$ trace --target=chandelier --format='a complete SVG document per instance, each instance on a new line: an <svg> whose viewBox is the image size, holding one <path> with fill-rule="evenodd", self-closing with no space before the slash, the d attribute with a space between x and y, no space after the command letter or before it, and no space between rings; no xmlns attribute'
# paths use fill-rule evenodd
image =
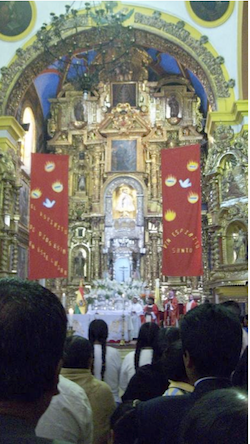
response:
<svg viewBox="0 0 250 444"><path fill-rule="evenodd" d="M95 86L102 80L111 79L115 75L119 80L119 73L122 78L126 77L129 78L129 64L134 54L136 39L134 30L131 26L125 27L121 24L131 17L134 11L133 9L124 8L115 13L114 9L119 3L110 1L103 3L105 8L91 8L90 3L85 3L85 8L82 12L77 10L68 5L65 6L66 10L65 14L57 15L51 11L51 24L44 23L41 28L37 33L37 43L43 50L43 54L48 66L53 65L59 72L61 77L62 83L69 82L73 84L76 89L86 93L93 90Z"/></svg>

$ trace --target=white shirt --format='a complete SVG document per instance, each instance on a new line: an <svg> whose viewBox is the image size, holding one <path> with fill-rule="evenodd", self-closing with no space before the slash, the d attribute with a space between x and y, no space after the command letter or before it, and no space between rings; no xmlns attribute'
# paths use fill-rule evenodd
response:
<svg viewBox="0 0 250 444"><path fill-rule="evenodd" d="M131 303L131 304L129 308L130 311L133 312L137 313L138 315L143 314L143 309L142 305L138 302L136 303Z"/></svg>
<svg viewBox="0 0 250 444"><path fill-rule="evenodd" d="M79 444L92 444L93 431L92 410L87 396L84 390L77 384L60 375L58 387L60 393L52 398L52 400L48 408L42 416L37 424L36 431L37 436L50 439L66 440L67 441Z"/></svg>
<svg viewBox="0 0 250 444"><path fill-rule="evenodd" d="M110 386L115 402L121 402L119 395L119 381L121 365L121 359L120 352L116 349L110 346L106 346L106 364L104 376L104 381ZM102 346L99 344L94 344L94 375L97 379L101 380L102 358Z"/></svg>
<svg viewBox="0 0 250 444"><path fill-rule="evenodd" d="M131 351L133 352L128 353L125 357L122 364L120 378L120 388L125 392L126 389L130 380L135 373L136 373L134 363L135 355L135 351ZM153 349L142 349L140 353L139 362L139 367L140 367L147 364L151 364L153 355Z"/></svg>

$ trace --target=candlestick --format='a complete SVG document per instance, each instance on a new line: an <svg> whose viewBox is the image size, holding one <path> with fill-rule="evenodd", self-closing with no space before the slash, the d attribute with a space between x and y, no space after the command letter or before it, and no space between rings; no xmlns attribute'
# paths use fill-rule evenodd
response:
<svg viewBox="0 0 250 444"><path fill-rule="evenodd" d="M61 302L64 308L66 308L66 295L67 294L63 293Z"/></svg>
<svg viewBox="0 0 250 444"><path fill-rule="evenodd" d="M69 308L69 312L68 310L69 316L69 327L72 328L73 326L73 318L74 310L73 308Z"/></svg>

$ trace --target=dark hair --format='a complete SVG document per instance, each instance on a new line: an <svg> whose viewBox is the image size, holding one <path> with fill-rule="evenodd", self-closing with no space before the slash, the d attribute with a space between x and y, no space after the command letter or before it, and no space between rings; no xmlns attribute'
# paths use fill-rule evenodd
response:
<svg viewBox="0 0 250 444"><path fill-rule="evenodd" d="M106 342L108 335L108 327L105 321L100 319L98 320L94 320L90 323L89 328L89 339L92 345L94 346L95 341L98 341L102 346L102 362L101 377L103 381L104 379L104 375L106 367Z"/></svg>
<svg viewBox="0 0 250 444"><path fill-rule="evenodd" d="M68 368L89 369L89 361L92 356L93 358L93 346L90 341L82 337L78 336L71 336L66 339L64 348L63 367Z"/></svg>
<svg viewBox="0 0 250 444"><path fill-rule="evenodd" d="M242 331L239 319L226 308L220 305L208 304L202 304L187 313L184 317L181 324L181 336L183 347L183 352L188 351L194 363L196 371L199 377L211 376L224 377L229 377L236 366L240 355L242 340Z"/></svg>
<svg viewBox="0 0 250 444"><path fill-rule="evenodd" d="M230 387L229 389L214 390L203 396L195 404L190 410L185 417L181 428L180 437L181 435L180 444L191 444L195 443L204 444L246 444L248 441L248 432L247 428L248 422L248 406L246 394Z"/></svg>
<svg viewBox="0 0 250 444"><path fill-rule="evenodd" d="M169 345L169 347L164 351L162 362L163 362L164 370L166 374L168 379L175 381L186 382L187 380L187 376L183 360L183 356L182 341L178 340Z"/></svg>
<svg viewBox="0 0 250 444"><path fill-rule="evenodd" d="M14 278L5 278L0 280L0 400L31 402L39 399L45 391L51 390L54 384L55 372L63 353L63 347L66 334L67 322L66 313L57 296L37 283Z"/></svg>
<svg viewBox="0 0 250 444"><path fill-rule="evenodd" d="M153 322L143 323L140 329L136 346L135 357L135 362L134 360L135 368L136 370L139 366L139 361L141 349L145 347L150 347L154 350L156 346L157 342L157 338L159 330L159 326Z"/></svg>
<svg viewBox="0 0 250 444"><path fill-rule="evenodd" d="M110 419L110 426L114 433L114 439L113 444L134 444L137 437L136 413L133 401L128 401L123 403L118 406L112 415Z"/></svg>
<svg viewBox="0 0 250 444"><path fill-rule="evenodd" d="M233 385L237 387L245 390L248 391L248 347L246 347L236 367L235 371L232 376L232 381Z"/></svg>
<svg viewBox="0 0 250 444"><path fill-rule="evenodd" d="M155 362L161 358L164 352L170 345L172 343L180 339L180 329L177 327L169 327L167 328L162 328L159 330L155 348L154 350L152 363L153 362L154 363Z"/></svg>
<svg viewBox="0 0 250 444"><path fill-rule="evenodd" d="M241 311L241 310L240 306L238 302L232 300L228 300L220 304L228 309L233 313L240 319Z"/></svg>

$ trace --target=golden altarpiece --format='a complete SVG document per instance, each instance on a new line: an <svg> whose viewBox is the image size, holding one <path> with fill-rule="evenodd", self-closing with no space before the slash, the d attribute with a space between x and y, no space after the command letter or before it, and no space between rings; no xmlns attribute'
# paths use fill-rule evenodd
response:
<svg viewBox="0 0 250 444"><path fill-rule="evenodd" d="M141 277L153 290L156 278L160 279L162 293L172 286L178 289L180 297L191 292L210 298L216 293L236 298L247 280L247 133L235 135L232 128L222 125L217 127L212 137L205 141L202 118L199 110L200 102L188 80L177 76L167 76L157 82L149 82L143 61L150 56L138 49L135 64L131 63L130 69L113 73L113 77L106 81L103 77L93 93L77 90L70 84L65 84L57 98L51 100L51 116L48 122L48 133L51 138L47 145L47 151L57 154L68 154L70 158L69 203L69 262L67 279L48 280L47 284L59 294L66 292L69 303L73 303L80 278L84 277L84 285L89 288L94 280L106 276L122 281L130 277ZM187 277L173 278L161 275L162 231L162 207L160 150L197 143L201 144L203 206L202 204L202 225L204 276L199 278ZM27 215L23 214L23 199L27 206L29 179L21 170L20 149L17 143L17 151L10 146L3 147L0 159L0 195L2 218L0 233L1 250L0 271L1 276L23 274L27 266L28 225ZM233 290L227 293L228 288Z"/></svg>

